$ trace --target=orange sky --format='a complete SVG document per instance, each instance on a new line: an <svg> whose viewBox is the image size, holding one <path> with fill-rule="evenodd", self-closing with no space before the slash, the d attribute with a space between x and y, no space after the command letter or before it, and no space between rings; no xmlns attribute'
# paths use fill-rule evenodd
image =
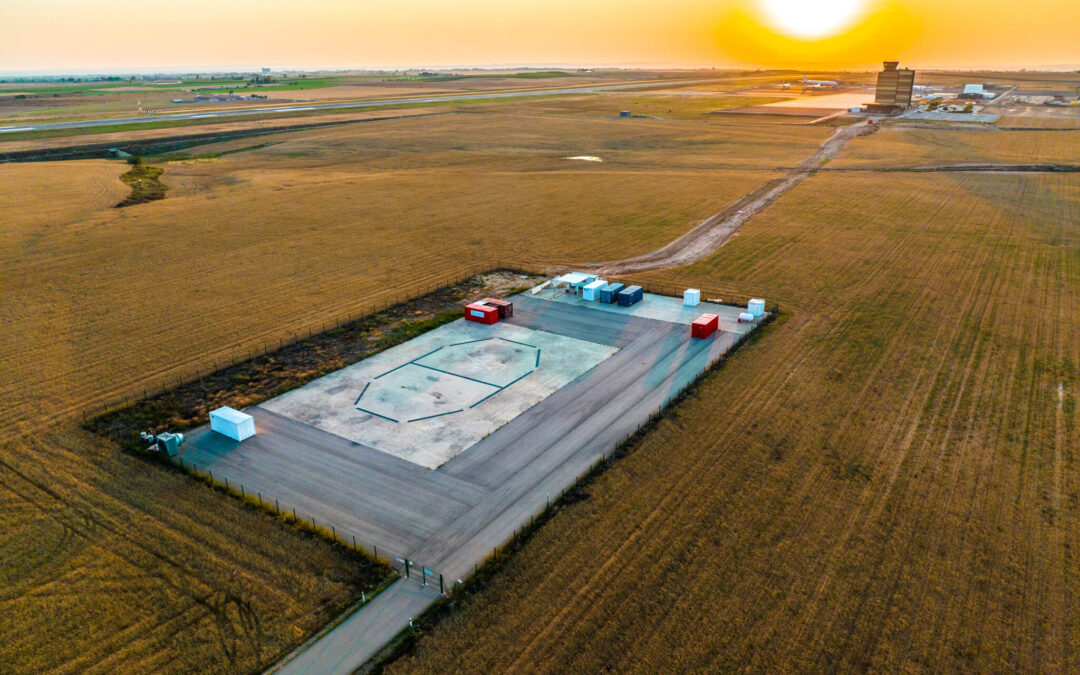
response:
<svg viewBox="0 0 1080 675"><path fill-rule="evenodd" d="M867 0L861 17L835 37L810 40L790 37L766 22L759 0L388 0L192 0L143 3L115 0L0 0L0 71L114 68L147 69L270 65L281 67L376 67L513 64L643 64L666 65L867 67L889 56L915 68L981 66L1025 67L1080 64L1080 0ZM839 3L859 0L804 0L826 14Z"/></svg>

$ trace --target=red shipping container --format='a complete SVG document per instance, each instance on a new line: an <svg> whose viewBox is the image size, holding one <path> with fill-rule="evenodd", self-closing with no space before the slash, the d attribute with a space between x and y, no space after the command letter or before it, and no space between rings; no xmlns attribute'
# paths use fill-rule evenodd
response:
<svg viewBox="0 0 1080 675"><path fill-rule="evenodd" d="M495 306L498 310L500 319L505 319L513 316L513 303L505 300L489 298L485 298L482 302Z"/></svg>
<svg viewBox="0 0 1080 675"><path fill-rule="evenodd" d="M499 311L497 307L476 302L465 306L464 318L469 321L490 325L496 323L499 319Z"/></svg>
<svg viewBox="0 0 1080 675"><path fill-rule="evenodd" d="M718 315L705 313L700 316L691 323L692 329L691 333L693 338L707 338L718 330Z"/></svg>

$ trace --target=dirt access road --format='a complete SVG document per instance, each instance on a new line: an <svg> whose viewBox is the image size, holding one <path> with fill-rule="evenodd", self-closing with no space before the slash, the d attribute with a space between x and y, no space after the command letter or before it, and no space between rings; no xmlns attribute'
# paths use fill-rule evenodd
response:
<svg viewBox="0 0 1080 675"><path fill-rule="evenodd" d="M708 256L727 241L739 227L808 177L836 155L854 137L873 133L879 127L875 119L873 124L860 123L838 129L834 135L821 144L814 154L779 178L771 180L726 208L703 221L693 229L660 249L632 258L580 266L607 275L623 275L690 264Z"/></svg>

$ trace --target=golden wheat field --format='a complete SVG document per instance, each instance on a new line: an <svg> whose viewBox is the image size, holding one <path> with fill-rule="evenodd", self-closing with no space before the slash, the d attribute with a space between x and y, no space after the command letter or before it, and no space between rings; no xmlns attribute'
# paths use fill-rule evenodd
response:
<svg viewBox="0 0 1080 675"><path fill-rule="evenodd" d="M872 168L959 164L966 163L1075 163L1080 161L1080 131L1062 130L1003 130L990 128L966 130L914 128L885 128L870 136L856 138L830 166L841 168Z"/></svg>
<svg viewBox="0 0 1080 675"><path fill-rule="evenodd" d="M702 385L636 447L588 486L588 498L561 510L494 579L391 669L395 672L486 672L518 669L536 672L847 671L1067 671L1079 669L1080 567L1072 551L1080 534L1080 425L1077 421L1080 353L1080 177L1055 175L889 174L889 190L877 174L822 173L808 180L749 223L714 256L690 267L646 275L646 279L778 300L784 316Z"/></svg>
<svg viewBox="0 0 1080 675"><path fill-rule="evenodd" d="M111 673L122 672L250 672L270 665L335 616L365 588L371 571L348 554L228 499L184 475L119 452L114 445L88 432L66 428L0 444L0 560L0 658L5 672Z"/></svg>
<svg viewBox="0 0 1080 675"><path fill-rule="evenodd" d="M997 122L998 128L1017 129L1072 129L1080 130L1080 117L1039 117L1027 115L1021 116L1004 115Z"/></svg>
<svg viewBox="0 0 1080 675"><path fill-rule="evenodd" d="M162 162L166 199L119 209L125 163L105 160L0 165L0 305L6 309L0 340L0 488L6 513L0 547L5 562L0 657L13 670L75 672L252 671L271 663L329 620L364 587L365 566L181 475L163 470L77 428L81 412L175 382L270 345L500 262L586 261L654 249L810 153L830 131L806 128L777 135L735 125L672 125L649 119L625 122L485 113L461 113L266 136L186 150L194 158ZM564 159L583 154L603 157L598 163Z"/></svg>
<svg viewBox="0 0 1080 675"><path fill-rule="evenodd" d="M212 159L166 163L162 180L169 188L167 199L118 210L108 205L120 195L106 175L124 172L122 163L102 161L4 166L0 198L8 216L0 258L5 274L1 301L12 309L0 346L0 403L7 411L2 426L31 425L153 388L302 331L321 328L323 322L357 313L498 261L592 260L652 250L774 175L772 170L756 170L762 161L795 162L826 132L816 130L760 148L752 131L744 140L731 130L693 130L646 123L629 130L613 123L468 114L436 116L294 133L208 146L207 151L274 142L269 146ZM565 156L599 154L601 163L566 160ZM38 206L44 200L58 215L42 221ZM29 194L20 188L25 173L37 181ZM222 312L224 297L236 309ZM68 174L85 171L79 182ZM715 170L724 165L748 169Z"/></svg>

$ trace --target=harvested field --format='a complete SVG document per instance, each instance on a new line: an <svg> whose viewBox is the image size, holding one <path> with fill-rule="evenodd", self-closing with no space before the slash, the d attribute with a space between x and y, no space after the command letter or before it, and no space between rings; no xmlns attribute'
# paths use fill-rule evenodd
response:
<svg viewBox="0 0 1080 675"><path fill-rule="evenodd" d="M1005 115L998 120L997 127L1005 129L1057 129L1080 130L1080 117L1045 117L1030 115L1023 115L1013 116Z"/></svg>
<svg viewBox="0 0 1080 675"><path fill-rule="evenodd" d="M0 261L6 273L1 302L14 309L0 341L0 405L7 411L0 432L31 421L36 425L127 394L136 395L271 343L475 271L501 260L587 260L650 251L776 174L767 165L800 161L827 130L784 135L770 145L756 143L764 132L650 122L620 126L617 122L461 114L261 137L276 144L216 159L168 163L161 180L169 189L167 199L118 210L105 208L68 223L44 221L36 214L43 198L55 209L63 201L43 193L24 193L21 176L45 177L51 167L89 167L99 177L109 162L3 166L9 179L0 183L0 201L11 205ZM69 212L87 214L83 191L66 191ZM602 155L606 162L586 165L561 159L577 152ZM605 228L605 238L578 236L584 228ZM189 151L219 150L252 143L251 139ZM240 300L221 312L223 293ZM116 162L117 188L126 165Z"/></svg>
<svg viewBox="0 0 1080 675"><path fill-rule="evenodd" d="M4 214L5 227L0 228L0 241L9 255L15 252L7 247L23 246L22 255L32 253L24 247L46 229L74 225L96 213L115 205L128 194L130 188L118 179L129 167L122 163L99 160L85 162L23 165L0 164L0 213Z"/></svg>
<svg viewBox="0 0 1080 675"><path fill-rule="evenodd" d="M204 123L165 129L144 129L105 133L74 134L57 137L12 140L0 135L0 153L32 150L65 148L70 146L108 144L116 145L162 138L174 138L211 133L227 134L232 132L256 129L263 130L273 128L309 124L356 121L374 118L397 117L432 114L433 108L421 108L308 115L212 124Z"/></svg>
<svg viewBox="0 0 1080 675"><path fill-rule="evenodd" d="M481 110L522 112L528 114L565 115L616 118L621 110L629 110L635 115L668 120L708 120L713 111L757 104L764 104L783 100L779 97L753 96L681 88L673 91L616 91L574 96L528 100L508 103L487 104L476 108Z"/></svg>
<svg viewBox="0 0 1080 675"><path fill-rule="evenodd" d="M855 139L830 166L838 168L874 168L947 164L1004 162L1009 163L1029 163L1080 162L1080 134L1069 131L1032 131L927 129L923 128L909 129L883 128L873 135Z"/></svg>
<svg viewBox="0 0 1080 675"><path fill-rule="evenodd" d="M687 268L645 275L663 283L719 287L778 301L787 315L700 387L633 450L587 487L588 498L562 509L488 585L428 635L394 672L500 671L517 668L544 672L753 670L760 671L1066 671L1079 669L1080 568L1070 552L1080 533L1080 428L1075 411L1080 387L1080 177L1059 175L893 174L885 191L879 175L823 173L803 183L749 223L716 256Z"/></svg>
<svg viewBox="0 0 1080 675"><path fill-rule="evenodd" d="M298 534L294 528L221 495L182 474L119 452L116 446L87 432L69 429L41 437L20 439L0 445L1 558L4 562L0 587L0 658L7 672L107 673L130 672L252 672L273 663L375 585L382 585L387 569L368 564L341 548Z"/></svg>

